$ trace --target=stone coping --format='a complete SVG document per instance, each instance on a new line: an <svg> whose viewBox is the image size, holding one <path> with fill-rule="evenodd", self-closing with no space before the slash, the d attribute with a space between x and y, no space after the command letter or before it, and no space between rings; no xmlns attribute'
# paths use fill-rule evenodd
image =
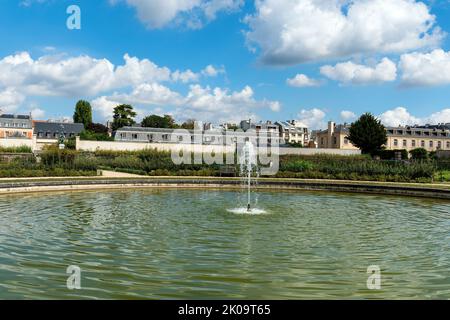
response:
<svg viewBox="0 0 450 320"><path fill-rule="evenodd" d="M61 178L55 179L47 178L43 179L13 180L0 180L0 194L81 190L104 189L149 188L203 188L230 189L241 188L241 178L189 177L158 177L118 178L92 177L90 178ZM382 194L432 198L450 200L450 184L433 184L374 182L356 181L287 179L275 178L260 178L258 182L257 188L263 190L302 190Z"/></svg>

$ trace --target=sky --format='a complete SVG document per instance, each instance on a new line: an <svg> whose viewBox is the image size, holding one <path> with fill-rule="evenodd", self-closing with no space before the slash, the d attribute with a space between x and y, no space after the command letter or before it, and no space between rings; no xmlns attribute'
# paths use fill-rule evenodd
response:
<svg viewBox="0 0 450 320"><path fill-rule="evenodd" d="M91 101L95 121L104 123L111 118L114 106L124 103L133 105L138 114L138 120L149 114L170 114L179 122L192 119L215 123L234 122L249 118L256 121L297 119L312 129L324 128L329 120L340 123L353 121L363 112L371 112L389 126L450 122L450 0L136 0L2 0L0 4L0 110L12 113L32 113L35 119L72 118L75 103L81 99Z"/></svg>

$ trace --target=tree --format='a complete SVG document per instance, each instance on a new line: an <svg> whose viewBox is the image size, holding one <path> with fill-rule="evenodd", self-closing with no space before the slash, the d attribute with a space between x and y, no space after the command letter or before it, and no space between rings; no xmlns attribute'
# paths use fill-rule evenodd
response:
<svg viewBox="0 0 450 320"><path fill-rule="evenodd" d="M123 105L119 105L114 108L113 117L112 130L116 130L121 128L125 126L131 126L136 123L134 119L135 115L136 117L136 112L133 111L133 107L131 105L121 104Z"/></svg>
<svg viewBox="0 0 450 320"><path fill-rule="evenodd" d="M195 120L193 119L189 119L185 121L181 126L182 129L193 130L195 127Z"/></svg>
<svg viewBox="0 0 450 320"><path fill-rule="evenodd" d="M381 123L381 121L376 118L370 113L365 113L355 122L351 126L349 130L349 134L347 138L350 142L361 150L363 154L370 154L372 155L376 152L381 149L383 145L387 143L387 136L385 127Z"/></svg>
<svg viewBox="0 0 450 320"><path fill-rule="evenodd" d="M428 153L426 149L422 148L417 148L415 149L414 149L409 152L411 155L412 159L417 160L424 160L428 159Z"/></svg>
<svg viewBox="0 0 450 320"><path fill-rule="evenodd" d="M175 123L173 119L170 115L166 115L162 117L157 115L151 115L146 117L142 120L141 125L142 127L157 128L173 128L174 124Z"/></svg>
<svg viewBox="0 0 450 320"><path fill-rule="evenodd" d="M86 127L86 130L88 130L94 133L108 134L108 129L105 125L98 123L92 123Z"/></svg>
<svg viewBox="0 0 450 320"><path fill-rule="evenodd" d="M92 122L92 108L89 102L84 100L79 100L76 105L75 107L75 111L73 117L74 122L77 123L83 123L84 127L87 128Z"/></svg>

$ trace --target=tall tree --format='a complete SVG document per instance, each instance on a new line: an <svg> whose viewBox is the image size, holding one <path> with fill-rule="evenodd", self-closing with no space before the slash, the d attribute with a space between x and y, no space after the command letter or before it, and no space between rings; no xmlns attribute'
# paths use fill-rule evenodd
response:
<svg viewBox="0 0 450 320"><path fill-rule="evenodd" d="M381 149L383 145L387 143L387 137L386 128L382 125L380 120L379 120L370 113L365 113L356 121L352 124L349 130L349 134L347 138L352 144L361 149L362 153L367 154L373 155L376 151Z"/></svg>
<svg viewBox="0 0 450 320"><path fill-rule="evenodd" d="M192 130L195 128L195 120L193 119L189 119L185 121L181 126L181 128L185 129Z"/></svg>
<svg viewBox="0 0 450 320"><path fill-rule="evenodd" d="M131 105L124 104L120 105L119 105L114 108L113 117L112 130L116 130L125 126L131 126L135 124L136 123L134 119L135 115L136 117L136 112L133 111L133 107Z"/></svg>
<svg viewBox="0 0 450 320"><path fill-rule="evenodd" d="M87 128L92 122L92 108L89 102L84 100L79 100L76 104L75 109L74 116L73 114L73 119L75 123L83 123L85 128Z"/></svg>
<svg viewBox="0 0 450 320"><path fill-rule="evenodd" d="M177 126L174 119L169 115L164 115L163 117L156 115L151 115L146 117L142 120L141 125L142 127L159 128L176 128Z"/></svg>

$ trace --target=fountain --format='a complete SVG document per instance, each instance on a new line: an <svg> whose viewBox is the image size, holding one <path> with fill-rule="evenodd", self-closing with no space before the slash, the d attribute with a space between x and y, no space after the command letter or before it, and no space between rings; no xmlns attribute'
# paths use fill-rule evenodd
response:
<svg viewBox="0 0 450 320"><path fill-rule="evenodd" d="M257 153L252 143L248 139L242 148L241 154L239 158L240 176L242 177L244 186L246 191L246 200L247 204L245 208L240 208L229 210L231 212L239 214L260 214L265 213L265 211L257 208L252 208L252 201L251 192L252 182L256 180L259 176L258 164L257 159ZM258 202L255 200L255 204Z"/></svg>

